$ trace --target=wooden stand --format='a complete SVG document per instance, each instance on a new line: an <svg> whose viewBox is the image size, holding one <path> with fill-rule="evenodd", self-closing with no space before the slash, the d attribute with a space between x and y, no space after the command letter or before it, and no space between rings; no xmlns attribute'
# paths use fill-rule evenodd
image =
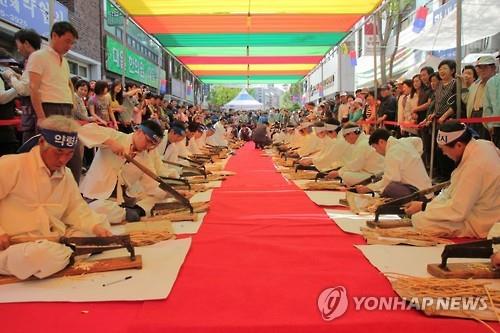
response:
<svg viewBox="0 0 500 333"><path fill-rule="evenodd" d="M427 269L428 273L435 277L442 278L461 278L466 279L470 278L479 279L495 279L500 278L500 270L495 270L488 261L482 263L478 262L476 263L448 263L446 268L444 269L439 266L439 264L428 264Z"/></svg>
<svg viewBox="0 0 500 333"><path fill-rule="evenodd" d="M104 272L129 269L142 269L142 259L141 255L137 255L135 260L131 260L130 257L122 257L106 259L79 262L60 271L44 279L60 277L81 275L100 272ZM41 280L35 277L31 277L25 280L20 280L13 276L6 276L0 275L0 285L28 281L36 281Z"/></svg>

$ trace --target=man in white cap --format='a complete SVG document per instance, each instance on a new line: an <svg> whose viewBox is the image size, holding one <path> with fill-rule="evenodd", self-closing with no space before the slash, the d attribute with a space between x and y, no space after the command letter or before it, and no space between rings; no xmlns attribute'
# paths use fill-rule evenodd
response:
<svg viewBox="0 0 500 333"><path fill-rule="evenodd" d="M486 90L486 84L491 78L495 76L496 72L495 58L491 56L483 56L477 59L475 66L479 79L468 88L468 94L466 106L466 110L467 118L479 118L483 117L484 111L484 105L487 98L485 94ZM478 123L480 124L472 124L469 126L477 131L481 138L488 139L490 135L487 129L488 124Z"/></svg>
<svg viewBox="0 0 500 333"><path fill-rule="evenodd" d="M334 178L341 177L344 183L349 186L353 186L374 175L382 173L384 168L384 158L375 151L368 143L368 137L363 133L361 128L359 125L352 123L348 123L343 127L342 131L345 141L349 143L351 148L346 158L344 166L337 171L331 171L326 178Z"/></svg>
<svg viewBox="0 0 500 333"><path fill-rule="evenodd" d="M435 198L427 204L417 201L413 201L406 206L405 213L412 215L412 221L414 226L425 233L443 237L471 237L482 238L486 237L490 229L500 218L500 152L491 142L483 140L477 140L473 138L473 132L464 124L454 121L449 121L440 127L437 137L437 143L444 154L454 160L457 166L452 173L449 187L445 189Z"/></svg>
<svg viewBox="0 0 500 333"><path fill-rule="evenodd" d="M65 236L110 236L111 232L107 229L109 225L105 217L92 211L81 196L74 178L66 165L73 155L78 143L77 131L79 126L75 121L63 116L50 116L41 122L39 144L26 153L5 156L0 159L0 169L4 176L0 178L0 275L13 275L20 279L25 279L33 275L39 278L50 276L67 266L72 252L69 248L56 242L45 240ZM25 238L41 239L17 244L16 238Z"/></svg>
<svg viewBox="0 0 500 333"><path fill-rule="evenodd" d="M496 73L496 68L497 70L495 59L489 59L481 62L487 62L490 64L481 65L477 65L475 69L478 69L478 74L488 75L492 75L486 84L483 102L483 117L500 117L500 74ZM500 122L489 122L485 124L493 141L498 148L500 148ZM478 64L481 60L481 57L478 61Z"/></svg>
<svg viewBox="0 0 500 333"><path fill-rule="evenodd" d="M340 93L340 104L338 110L338 119L340 123L345 122L348 120L349 116L349 108L350 110L349 104L347 99L348 95L347 92L344 91Z"/></svg>

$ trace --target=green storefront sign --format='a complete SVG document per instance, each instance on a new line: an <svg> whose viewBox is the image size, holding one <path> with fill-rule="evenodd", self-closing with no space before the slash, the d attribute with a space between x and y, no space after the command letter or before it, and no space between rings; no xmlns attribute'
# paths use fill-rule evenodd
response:
<svg viewBox="0 0 500 333"><path fill-rule="evenodd" d="M106 20L108 25L111 26L122 26L124 23L124 19L125 17L121 11L108 0L106 3Z"/></svg>
<svg viewBox="0 0 500 333"><path fill-rule="evenodd" d="M121 75L122 75L124 66L126 68L125 73L125 77L145 84L157 88L159 85L158 66L149 61L130 50L125 48L120 42L109 36L106 36L106 67L108 71Z"/></svg>

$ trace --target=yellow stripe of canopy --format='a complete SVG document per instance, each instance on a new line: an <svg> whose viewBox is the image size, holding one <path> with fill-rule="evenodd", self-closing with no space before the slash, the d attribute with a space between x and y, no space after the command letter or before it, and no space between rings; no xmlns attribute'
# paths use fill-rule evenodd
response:
<svg viewBox="0 0 500 333"><path fill-rule="evenodd" d="M373 10L380 2L380 0L250 0L144 0L119 0L118 3L131 15L206 15L251 14L365 14Z"/></svg>

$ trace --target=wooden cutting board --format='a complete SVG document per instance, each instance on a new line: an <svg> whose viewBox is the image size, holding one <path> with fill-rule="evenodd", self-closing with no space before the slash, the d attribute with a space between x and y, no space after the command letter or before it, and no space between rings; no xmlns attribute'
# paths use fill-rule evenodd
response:
<svg viewBox="0 0 500 333"><path fill-rule="evenodd" d="M304 185L300 188L307 190L314 190L335 191L345 191L346 189L345 185L340 184L338 181L320 181L318 182L312 181Z"/></svg>
<svg viewBox="0 0 500 333"><path fill-rule="evenodd" d="M136 259L133 261L128 257L121 257L96 260L88 260L74 264L44 279L54 278L59 277L72 276L95 273L129 269L142 269L142 259L141 255L136 255ZM35 277L31 277L25 280L20 280L13 276L0 275L0 285L15 283L26 281L34 281L41 280Z"/></svg>
<svg viewBox="0 0 500 333"><path fill-rule="evenodd" d="M479 279L495 279L500 278L500 270L495 270L489 262L478 262L474 263L447 263L447 270L443 269L437 264L428 264L427 269L428 273L435 277L442 278L462 278L466 279L470 278Z"/></svg>
<svg viewBox="0 0 500 333"><path fill-rule="evenodd" d="M193 214L188 211L189 212L181 212L175 213L163 214L147 217L143 217L142 216L141 221L146 222L161 221L165 221L167 220L171 222L190 221L196 221L198 215L197 213L193 213Z"/></svg>
<svg viewBox="0 0 500 333"><path fill-rule="evenodd" d="M371 228L379 228L386 229L390 228L411 227L412 225L411 220L403 219L395 219L393 220L378 220L380 221L376 222L373 220L368 220L366 223L367 226Z"/></svg>

